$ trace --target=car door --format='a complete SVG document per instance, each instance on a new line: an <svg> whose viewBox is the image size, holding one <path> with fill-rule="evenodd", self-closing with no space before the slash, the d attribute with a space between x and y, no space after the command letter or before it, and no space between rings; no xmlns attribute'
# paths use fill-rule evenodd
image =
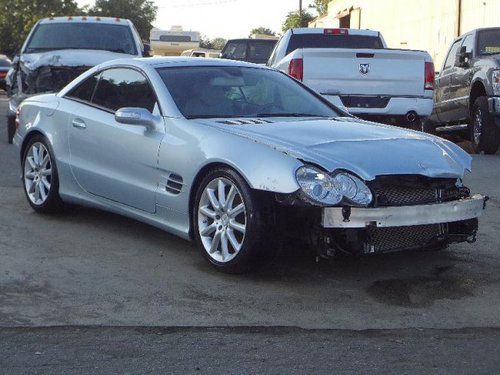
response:
<svg viewBox="0 0 500 375"><path fill-rule="evenodd" d="M155 194L159 178L157 166L159 145L164 135L164 125L161 116L155 129L118 123L113 115L117 109L125 107L139 107L147 109L155 114L160 114L155 93L144 74L132 68L111 68L104 71L97 77L90 78L97 82L89 100L88 96L83 100L74 97L77 93L69 93L67 97L75 99L75 108L70 120L69 140L71 168L76 179L83 189L92 194L151 213L155 212L156 203Z"/></svg>
<svg viewBox="0 0 500 375"><path fill-rule="evenodd" d="M451 120L450 112L452 108L452 78L456 70L455 63L456 55L462 42L462 38L453 43L449 51L442 70L436 80L435 105L435 110L441 122L447 122Z"/></svg>
<svg viewBox="0 0 500 375"><path fill-rule="evenodd" d="M474 40L475 40L473 33L469 35L465 36L462 44L460 50L464 48L468 56L469 56L463 64L457 64L453 78L452 91L451 95L454 100L451 102L452 106L450 116L457 121L463 121L469 118L469 97L473 73Z"/></svg>

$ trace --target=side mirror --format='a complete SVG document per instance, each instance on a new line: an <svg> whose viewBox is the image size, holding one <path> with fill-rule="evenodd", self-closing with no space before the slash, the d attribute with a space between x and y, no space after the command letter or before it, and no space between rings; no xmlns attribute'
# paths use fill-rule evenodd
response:
<svg viewBox="0 0 500 375"><path fill-rule="evenodd" d="M462 46L459 51L457 55L456 63L455 65L459 67L467 67L468 65L468 59L470 59L471 55L470 53L467 53L466 48L466 46Z"/></svg>
<svg viewBox="0 0 500 375"><path fill-rule="evenodd" d="M120 123L130 125L135 125L144 126L148 128L155 128L155 116L145 108L131 107L125 107L118 109L115 113L115 120Z"/></svg>
<svg viewBox="0 0 500 375"><path fill-rule="evenodd" d="M143 53L142 52L143 57L151 57L151 47L150 43L144 42L143 45L144 46Z"/></svg>

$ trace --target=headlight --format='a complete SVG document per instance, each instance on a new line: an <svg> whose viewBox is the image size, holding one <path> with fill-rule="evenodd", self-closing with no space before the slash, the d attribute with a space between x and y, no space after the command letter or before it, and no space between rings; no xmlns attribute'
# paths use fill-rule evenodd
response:
<svg viewBox="0 0 500 375"><path fill-rule="evenodd" d="M494 70L492 76L492 83L494 95L500 95L500 70Z"/></svg>
<svg viewBox="0 0 500 375"><path fill-rule="evenodd" d="M303 166L297 170L296 179L306 196L316 202L327 205L335 205L341 202L344 198L356 204L363 205L368 205L372 200L372 194L370 190L362 180L352 174L345 172L338 173L332 177L328 174L312 166Z"/></svg>
<svg viewBox="0 0 500 375"><path fill-rule="evenodd" d="M333 205L340 203L343 197L341 193L337 189L332 178L328 174L310 166L303 166L296 171L296 179L302 190L309 198L319 203Z"/></svg>

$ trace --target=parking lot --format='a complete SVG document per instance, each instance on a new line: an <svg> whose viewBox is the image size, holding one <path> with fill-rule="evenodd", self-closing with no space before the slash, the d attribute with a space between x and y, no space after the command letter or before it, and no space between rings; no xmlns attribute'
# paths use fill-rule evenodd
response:
<svg viewBox="0 0 500 375"><path fill-rule="evenodd" d="M454 245L442 252L415 252L354 259L337 259L316 263L314 257L303 248L285 248L272 265L254 274L231 276L215 272L201 257L194 245L147 225L115 215L85 208L76 208L58 217L35 214L28 204L20 185L16 148L6 143L5 125L6 97L0 99L1 138L0 151L0 283L0 350L5 353L0 363L14 371L29 358L46 363L55 371L74 368L60 359L83 343L86 349L78 359L86 370L95 365L94 354L106 359L106 355L93 347L115 347L117 342L128 346L127 358L150 360L151 370L165 369L151 357L151 347L168 346L166 357L178 359L174 368L194 371L194 367L186 367L175 353L194 345L196 350L241 343L237 350L247 368L259 369L247 351L254 347L257 354L263 341L267 349L261 353L264 361L285 354L301 359L323 358L322 362L306 362L301 371L332 369L331 348L344 348L344 360L357 361L365 349L374 353L385 345L384 357L410 355L417 362L432 355L436 348L449 355L446 360L437 357L425 362L422 371L440 368L489 372L499 366L500 254L498 246L500 193L500 156L474 156L473 173L465 182L474 191L489 195L488 210L481 220L477 243ZM212 365L205 354L189 365L217 371L231 359L219 353ZM358 364L378 369L405 369L404 363L392 368L378 357ZM317 349L304 352L297 343L302 341ZM117 361L106 364L104 368L119 370ZM345 351L345 347L352 344L353 351Z"/></svg>

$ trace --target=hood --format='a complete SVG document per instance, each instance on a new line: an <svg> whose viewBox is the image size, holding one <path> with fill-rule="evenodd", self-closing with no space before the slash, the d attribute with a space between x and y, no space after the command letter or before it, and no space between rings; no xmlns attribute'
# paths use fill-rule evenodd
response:
<svg viewBox="0 0 500 375"><path fill-rule="evenodd" d="M227 132L261 143L308 163L319 165L329 172L338 169L345 169L355 173L364 180L373 180L376 176L401 174L420 175L431 177L454 178L463 177L466 169L470 171L472 158L463 150L449 141L423 133L385 125L377 124L351 118L308 120L286 119L274 122L275 119L257 120L255 124L239 124L239 120L201 120L206 124ZM251 122L245 118L240 122Z"/></svg>
<svg viewBox="0 0 500 375"><path fill-rule="evenodd" d="M92 67L104 62L111 60L123 58L130 58L131 55L101 50L91 50L70 49L56 50L39 53L22 54L20 60L26 69L31 70L35 70L42 66L85 66Z"/></svg>

